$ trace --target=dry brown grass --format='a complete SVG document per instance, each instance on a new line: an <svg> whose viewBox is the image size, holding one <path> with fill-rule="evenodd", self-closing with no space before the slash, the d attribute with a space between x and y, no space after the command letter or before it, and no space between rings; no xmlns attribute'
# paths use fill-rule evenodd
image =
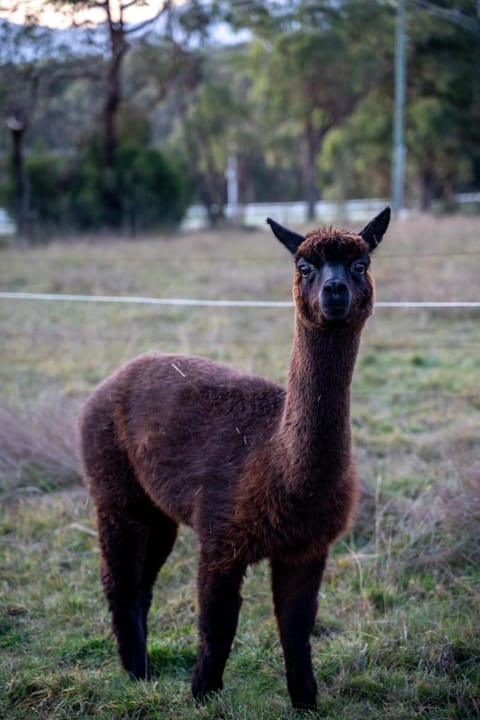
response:
<svg viewBox="0 0 480 720"><path fill-rule="evenodd" d="M480 462L470 468L463 466L459 469L462 475L450 486L440 483L427 487L414 498L403 497L367 485L363 486L360 504L352 534L362 552L369 552L388 560L381 567L380 574L391 573L390 558L394 557L394 574L399 577L406 569L447 571L454 566L467 564L480 565Z"/></svg>
<svg viewBox="0 0 480 720"><path fill-rule="evenodd" d="M471 475L467 474L452 491L441 485L432 489L426 497L422 497L414 503L411 512L412 516L411 533L416 539L410 559L410 564L416 567L433 567L442 568L448 565L467 562L479 564L480 560L480 470L478 467L476 473Z"/></svg>
<svg viewBox="0 0 480 720"><path fill-rule="evenodd" d="M79 483L81 479L75 418L75 413L70 403L64 399L49 396L36 403L22 409L6 406L0 407L0 487L6 496L14 496L21 492L37 490L46 491L68 487Z"/></svg>

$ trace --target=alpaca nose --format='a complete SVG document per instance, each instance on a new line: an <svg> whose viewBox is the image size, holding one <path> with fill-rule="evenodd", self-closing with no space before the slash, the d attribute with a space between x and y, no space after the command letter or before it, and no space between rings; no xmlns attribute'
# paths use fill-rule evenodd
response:
<svg viewBox="0 0 480 720"><path fill-rule="evenodd" d="M345 282L337 279L331 279L326 281L323 287L323 290L326 295L331 297L331 299L343 299L348 293L348 287Z"/></svg>
<svg viewBox="0 0 480 720"><path fill-rule="evenodd" d="M320 298L320 304L323 315L328 320L336 321L345 319L349 313L351 302L351 293L348 285L339 273L335 273L324 281Z"/></svg>

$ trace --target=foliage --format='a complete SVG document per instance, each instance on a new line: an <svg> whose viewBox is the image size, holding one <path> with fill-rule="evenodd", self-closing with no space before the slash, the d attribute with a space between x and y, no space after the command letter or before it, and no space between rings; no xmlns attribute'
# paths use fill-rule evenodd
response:
<svg viewBox="0 0 480 720"><path fill-rule="evenodd" d="M462 27L433 17L424 16L411 28L412 44L408 69L411 79L408 86L407 111L407 138L411 174L419 182L419 204L425 211L430 208L434 197L450 197L454 181L459 187L466 186L473 178L473 159L478 157L480 139L479 124L476 119L480 116L480 53L479 34L473 34ZM471 23L478 18L470 16Z"/></svg>
<svg viewBox="0 0 480 720"><path fill-rule="evenodd" d="M300 3L278 15L276 21L264 16L258 23L258 40L252 44L252 63L253 93L257 102L262 102L265 108L264 123L279 129L283 127L298 142L294 146L297 156L299 140L302 148L303 194L308 201L311 213L319 194L316 175L316 163L327 133L350 116L361 99L377 86L386 71L388 56L388 38L391 27L391 13L388 7L379 5L367 8L366 4L355 2L343 2L335 6L328 2L316 3ZM343 79L339 93L339 78Z"/></svg>
<svg viewBox="0 0 480 720"><path fill-rule="evenodd" d="M62 156L48 155L31 155L26 162L31 196L31 212L38 227L52 231L71 229L85 230L106 227L117 227L134 234L137 230L177 224L185 211L189 196L189 182L187 173L154 148L144 147L132 141L123 142L117 149L113 181L120 208L118 217L110 217L104 201L103 188L104 178L99 160L98 144L93 140L83 155L72 163ZM15 201L11 177L3 185L2 198L8 208L12 208Z"/></svg>
<svg viewBox="0 0 480 720"><path fill-rule="evenodd" d="M196 171L199 195L212 213L220 212L226 200L224 175L229 155L235 154L241 146L240 131L245 114L245 108L232 91L231 79L214 76L198 88L183 118L180 140L181 144L186 144L189 160Z"/></svg>
<svg viewBox="0 0 480 720"><path fill-rule="evenodd" d="M8 157L17 143L16 193L24 192L23 203L17 203L17 216L26 216L29 197L39 218L44 199L34 200L39 186L27 189L22 165L28 156L59 154L67 156L84 180L78 192L78 211L85 226L149 225L151 203L146 199L140 216L133 219L128 197L118 204L115 161L116 146L134 140L180 159L191 180L195 201L205 204L213 220L222 210L225 199L225 171L229 155L237 155L241 201L307 200L311 207L317 196L339 199L390 194L392 133L395 4L369 0L279 2L274 0L215 0L210 3L157 3L163 17L159 23L135 26L120 22L140 1L70 0L65 6L73 13L86 6L99 8L108 21L102 28L82 28L69 48L68 37L31 23L22 28L4 23L0 24L0 116L11 123L0 127L0 160ZM413 1L408 6L406 141L407 198L410 204L428 210L436 200L450 203L455 192L477 188L480 181L480 46L478 42L480 24L475 0ZM86 159L86 137L98 138L97 158ZM140 164L153 182L146 157L135 160L134 177ZM104 211L94 212L91 205L99 192L103 197ZM22 132L13 130L12 117ZM102 164L101 180L95 168ZM234 36L241 29L250 33ZM128 182L123 168L122 183Z"/></svg>
<svg viewBox="0 0 480 720"><path fill-rule="evenodd" d="M349 198L360 197L388 197L390 190L390 169L392 130L391 116L382 110L385 104L382 89L379 88L360 101L354 113L342 125L332 128L326 136L317 164L320 179L325 189L324 194L326 199L342 202Z"/></svg>
<svg viewBox="0 0 480 720"><path fill-rule="evenodd" d="M132 142L121 145L118 149L116 156L116 166L118 189L122 211L122 224L127 226L132 232L161 225L173 225L178 223L184 214L188 199L188 179L184 170L183 174L157 150L153 148L144 148Z"/></svg>
<svg viewBox="0 0 480 720"><path fill-rule="evenodd" d="M457 15L445 17L434 12L411 11L408 15L408 43L406 125L407 192L409 204L417 205L423 210L429 210L435 198L449 198L454 190L478 185L478 171L479 123L475 121L480 111L480 61L478 37L480 24L475 35L476 20L472 3L466 2L464 10L470 5L468 28L451 21L463 15L457 7ZM332 129L319 160L322 175L328 186L330 195L342 199L353 196L388 195L392 136L391 108L393 108L392 78L387 75L358 106L342 126ZM436 9L431 2L428 7Z"/></svg>

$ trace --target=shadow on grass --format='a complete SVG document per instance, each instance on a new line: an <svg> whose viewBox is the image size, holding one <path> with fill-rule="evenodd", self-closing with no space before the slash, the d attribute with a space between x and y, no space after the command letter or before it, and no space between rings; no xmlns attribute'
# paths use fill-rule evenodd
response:
<svg viewBox="0 0 480 720"><path fill-rule="evenodd" d="M149 657L151 669L154 677L161 677L167 675L190 677L196 660L196 649L192 647L182 647L166 645L155 645L149 651Z"/></svg>
<svg viewBox="0 0 480 720"><path fill-rule="evenodd" d="M95 636L81 642L73 643L65 648L62 660L70 665L80 665L90 669L100 669L108 662L116 658L116 653L112 637L106 636Z"/></svg>

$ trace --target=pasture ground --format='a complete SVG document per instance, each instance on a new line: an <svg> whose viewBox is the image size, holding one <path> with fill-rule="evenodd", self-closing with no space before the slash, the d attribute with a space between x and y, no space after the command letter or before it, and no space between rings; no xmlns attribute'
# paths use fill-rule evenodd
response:
<svg viewBox="0 0 480 720"><path fill-rule="evenodd" d="M194 706L188 688L196 651L195 542L192 532L183 531L157 582L150 623L150 648L157 681L133 684L120 671L109 629L109 620L98 577L98 556L92 507L78 480L74 425L80 404L94 385L131 356L153 348L201 354L284 382L292 334L291 309L231 309L0 301L0 716L7 720L87 718L272 720L297 717L289 707L281 655L272 613L267 564L249 570L239 628L225 675L225 691L201 709ZM366 328L353 386L353 425L359 472L367 487L354 530L334 547L321 593L320 608L312 644L319 695L319 717L340 720L470 719L480 716L480 310L394 310L378 309ZM0 250L0 286L2 290L214 298L289 299L292 268L289 256L269 233L229 231L121 241L91 239L24 250L9 248ZM418 218L394 224L373 261L378 300L479 300L480 220Z"/></svg>

